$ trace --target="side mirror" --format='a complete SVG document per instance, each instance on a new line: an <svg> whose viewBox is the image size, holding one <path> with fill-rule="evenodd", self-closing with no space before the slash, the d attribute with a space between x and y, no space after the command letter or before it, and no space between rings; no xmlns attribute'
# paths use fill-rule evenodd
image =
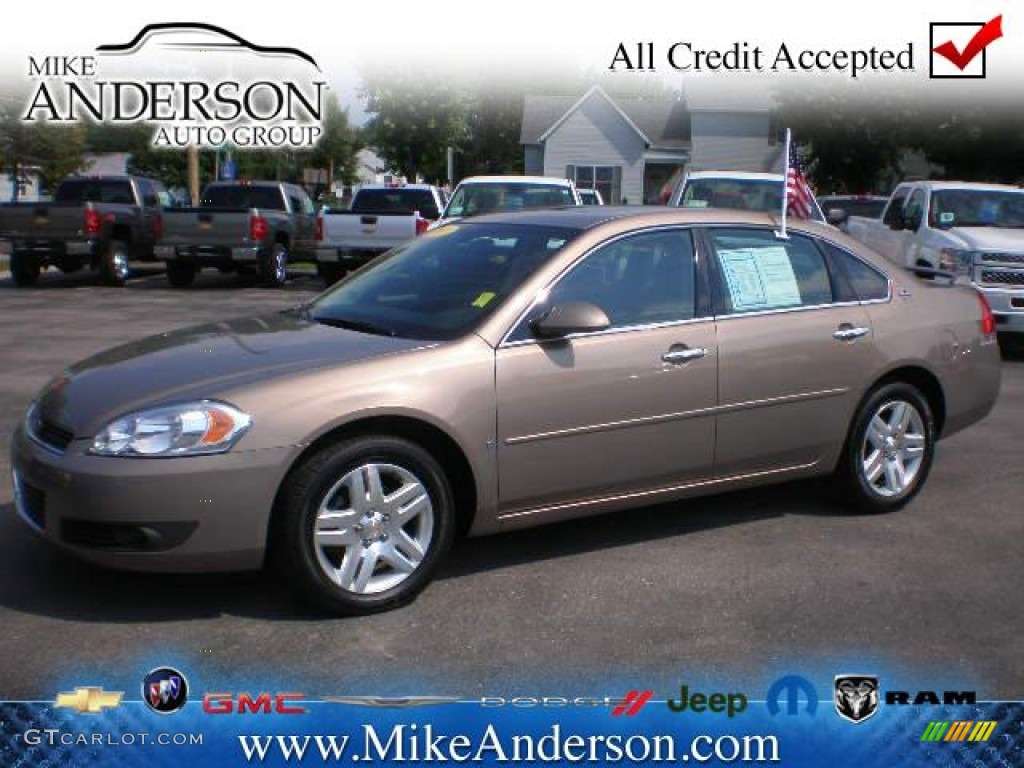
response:
<svg viewBox="0 0 1024 768"><path fill-rule="evenodd" d="M571 301L564 304L555 306L529 324L534 336L540 339L550 339L563 338L572 334L602 331L610 327L611 322L604 310L588 302Z"/></svg>
<svg viewBox="0 0 1024 768"><path fill-rule="evenodd" d="M829 224L836 227L839 227L845 223L849 219L849 215L843 208L829 208L826 214L826 219Z"/></svg>

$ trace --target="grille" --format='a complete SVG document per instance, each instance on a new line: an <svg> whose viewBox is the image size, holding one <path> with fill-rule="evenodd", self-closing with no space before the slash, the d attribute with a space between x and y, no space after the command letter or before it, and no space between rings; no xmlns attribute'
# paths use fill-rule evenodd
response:
<svg viewBox="0 0 1024 768"><path fill-rule="evenodd" d="M981 283L1020 286L1024 286L1024 271L1004 271L982 270L981 275Z"/></svg>
<svg viewBox="0 0 1024 768"><path fill-rule="evenodd" d="M980 262L992 264L996 263L1017 264L1024 264L1024 254L1012 253L982 253L980 257Z"/></svg>
<svg viewBox="0 0 1024 768"><path fill-rule="evenodd" d="M41 530L45 528L45 492L29 484L16 474L15 478L17 507L20 514L33 525Z"/></svg>

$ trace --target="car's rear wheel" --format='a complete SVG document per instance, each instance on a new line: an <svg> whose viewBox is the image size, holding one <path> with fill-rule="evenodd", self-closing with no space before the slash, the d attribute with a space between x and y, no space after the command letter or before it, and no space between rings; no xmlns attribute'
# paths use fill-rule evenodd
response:
<svg viewBox="0 0 1024 768"><path fill-rule="evenodd" d="M23 287L31 286L37 284L41 269L40 261L37 256L23 252L16 251L11 254L10 269L13 281L16 286Z"/></svg>
<svg viewBox="0 0 1024 768"><path fill-rule="evenodd" d="M302 598L332 612L350 614L384 611L409 601L426 586L451 545L455 529L455 515L449 483L437 461L418 445L397 437L365 437L329 446L304 462L287 480L271 547L278 566Z"/></svg>
<svg viewBox="0 0 1024 768"><path fill-rule="evenodd" d="M108 246L107 251L103 254L100 265L101 277L104 282L110 285L121 286L125 283L129 274L129 253L127 245L122 241L113 239Z"/></svg>
<svg viewBox="0 0 1024 768"><path fill-rule="evenodd" d="M883 512L898 508L910 501L923 487L934 457L936 430L931 407L921 392L910 384L896 382L881 386L870 394L861 405L854 419L837 471L843 498L854 506L865 511Z"/></svg>
<svg viewBox="0 0 1024 768"><path fill-rule="evenodd" d="M181 288L190 286L195 278L197 270L193 264L179 261L168 261L166 267L166 274L169 284L173 287Z"/></svg>

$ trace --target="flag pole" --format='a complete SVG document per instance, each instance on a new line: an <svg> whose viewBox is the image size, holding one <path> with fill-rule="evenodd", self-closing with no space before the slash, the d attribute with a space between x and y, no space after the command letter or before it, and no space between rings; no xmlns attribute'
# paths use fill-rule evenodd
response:
<svg viewBox="0 0 1024 768"><path fill-rule="evenodd" d="M787 127L785 139L783 179L783 189L781 219L781 230L775 234L781 239L788 239L787 228L787 223L789 174L791 139L791 131Z"/></svg>

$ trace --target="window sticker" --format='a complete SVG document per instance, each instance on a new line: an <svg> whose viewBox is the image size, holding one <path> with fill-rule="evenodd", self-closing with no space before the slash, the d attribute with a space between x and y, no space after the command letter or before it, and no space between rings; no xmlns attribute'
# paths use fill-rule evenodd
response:
<svg viewBox="0 0 1024 768"><path fill-rule="evenodd" d="M478 308L484 308L495 298L496 294L492 292L487 292L485 291L480 294L472 304L471 306Z"/></svg>
<svg viewBox="0 0 1024 768"><path fill-rule="evenodd" d="M734 311L747 311L800 305L801 299L798 284L785 248L780 245L762 248L719 251L718 254L730 295Z"/></svg>

